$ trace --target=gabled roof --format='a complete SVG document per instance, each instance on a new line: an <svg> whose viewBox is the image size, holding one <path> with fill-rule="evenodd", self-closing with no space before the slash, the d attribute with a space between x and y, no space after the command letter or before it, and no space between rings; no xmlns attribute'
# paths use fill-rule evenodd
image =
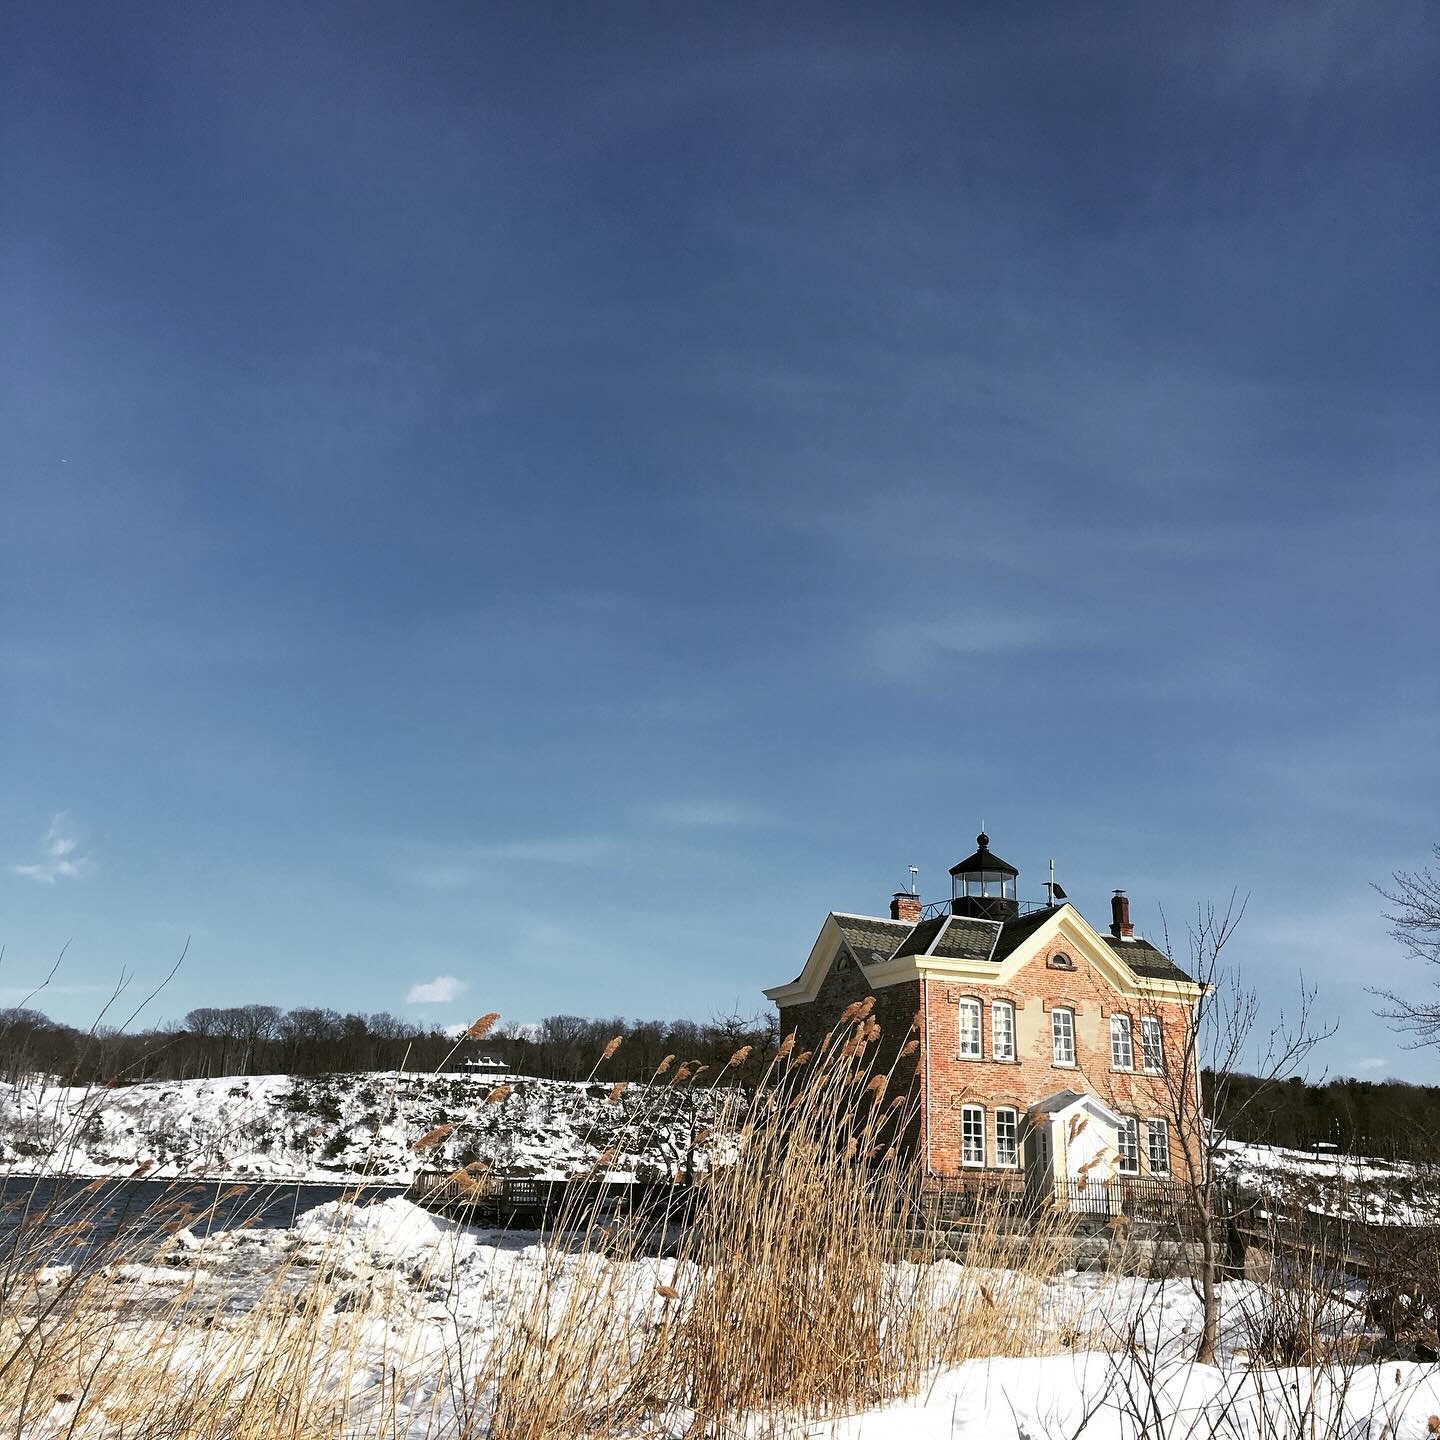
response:
<svg viewBox="0 0 1440 1440"><path fill-rule="evenodd" d="M929 953L941 958L961 958L992 959L998 935L1002 932L1001 922L972 917L950 916L944 930L932 945Z"/></svg>
<svg viewBox="0 0 1440 1440"><path fill-rule="evenodd" d="M874 963L880 959L888 959L912 930L912 922L836 913L833 917L855 959L862 965Z"/></svg>
<svg viewBox="0 0 1440 1440"><path fill-rule="evenodd" d="M1161 952L1142 939L1120 941L1097 933L1068 901L1004 922L965 916L942 915L917 923L835 912L828 915L800 975L787 984L766 988L766 996L782 1005L812 1002L838 954L853 955L871 988L880 988L932 974L941 978L966 978L986 983L992 975L1000 983L1055 941L1094 963L1122 993L1143 993L1170 1001L1190 1002L1203 990Z"/></svg>
<svg viewBox="0 0 1440 1440"><path fill-rule="evenodd" d="M1085 1098L1085 1094L1071 1089L1063 1089L1049 1095L1034 1103L1027 1112L1028 1115L1048 1114L1057 1114Z"/></svg>
<svg viewBox="0 0 1440 1440"><path fill-rule="evenodd" d="M1165 953L1141 938L1120 939L1110 935L1104 935L1105 942L1127 965L1133 973L1148 978L1177 981L1191 982L1192 978L1171 960Z"/></svg>
<svg viewBox="0 0 1440 1440"><path fill-rule="evenodd" d="M928 955L931 946L944 928L949 917L942 915L918 922L893 952L895 956Z"/></svg>
<svg viewBox="0 0 1440 1440"><path fill-rule="evenodd" d="M928 955L944 958L990 959L1001 922L943 914L917 923L895 950L894 957Z"/></svg>
<svg viewBox="0 0 1440 1440"><path fill-rule="evenodd" d="M1026 1112L1027 1118L1043 1115L1048 1116L1062 1115L1067 1111L1081 1105L1098 1112L1118 1127L1121 1122L1121 1117L1093 1093L1062 1089L1036 1102Z"/></svg>
<svg viewBox="0 0 1440 1440"><path fill-rule="evenodd" d="M996 945L990 958L996 961L1002 961L1045 924L1064 906L1053 905L1003 923Z"/></svg>
<svg viewBox="0 0 1440 1440"><path fill-rule="evenodd" d="M1074 908L1064 902L1034 910L1017 918L1002 922L974 917L940 915L916 923L837 913L833 916L853 954L862 965L876 964L885 959L924 956L948 959L978 959L1000 964L1061 911ZM1155 946L1140 938L1121 940L1109 935L1098 936L1135 976L1166 981L1191 982L1191 977Z"/></svg>

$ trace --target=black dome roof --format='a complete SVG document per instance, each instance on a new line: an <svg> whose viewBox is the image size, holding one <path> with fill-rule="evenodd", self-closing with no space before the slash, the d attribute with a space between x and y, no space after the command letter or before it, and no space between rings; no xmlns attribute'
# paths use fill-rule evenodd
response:
<svg viewBox="0 0 1440 1440"><path fill-rule="evenodd" d="M953 876L960 874L982 872L1007 874L1013 876L1018 876L1018 870L991 852L988 847L989 843L989 836L982 832L977 837L977 851L951 868L949 873Z"/></svg>

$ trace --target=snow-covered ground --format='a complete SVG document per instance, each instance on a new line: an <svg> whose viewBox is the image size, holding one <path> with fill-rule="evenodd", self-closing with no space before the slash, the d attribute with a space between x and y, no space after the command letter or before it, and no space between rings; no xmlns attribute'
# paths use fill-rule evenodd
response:
<svg viewBox="0 0 1440 1440"><path fill-rule="evenodd" d="M936 1373L921 1393L823 1423L768 1418L755 1432L806 1434L837 1440L962 1440L1038 1440L1051 1437L1289 1436L1424 1437L1429 1416L1440 1411L1440 1369L1393 1362L1271 1371L1246 1363L1263 1292L1249 1283L1224 1285L1221 1352L1214 1367L1191 1363L1201 1312L1187 1281L1162 1282L1069 1273L1049 1282L1035 1344L1036 1356L975 1361ZM455 1226L397 1198L366 1207L336 1201L301 1216L291 1231L177 1235L168 1262L149 1270L131 1265L109 1277L128 1296L171 1293L187 1279L196 1286L205 1327L192 1341L197 1357L215 1340L214 1309L202 1293L207 1285L243 1289L246 1276L285 1268L302 1275L324 1274L330 1289L326 1322L343 1335L344 1369L316 1368L315 1385L343 1386L361 1434L368 1405L383 1400L390 1434L441 1436L457 1433L462 1422L452 1376L461 1350L477 1355L515 1323L518 1304L548 1285L562 1305L579 1290L603 1292L607 1310L639 1338L665 1319L669 1290L685 1294L690 1276L669 1259L609 1261L597 1255L563 1256L520 1237ZM977 1274L953 1262L938 1262L939 1290L975 1284ZM656 1417L655 1433L683 1433L686 1416ZM1357 1322L1354 1310L1339 1302L1332 1321L1336 1333ZM57 1405L49 1433L61 1434L71 1412ZM185 1363L188 1339L176 1346L176 1363ZM135 1339L143 1343L146 1320L135 1319Z"/></svg>
<svg viewBox="0 0 1440 1440"><path fill-rule="evenodd" d="M1221 1172L1244 1189L1326 1213L1379 1224L1411 1226L1440 1224L1440 1163L1428 1170L1411 1164L1335 1153L1327 1154L1226 1141L1217 1164Z"/></svg>
<svg viewBox="0 0 1440 1440"><path fill-rule="evenodd" d="M612 1101L609 1082L581 1083L449 1073L426 1075L387 1072L303 1078L284 1076L239 1077L85 1089L35 1082L0 1086L0 1167L16 1174L127 1175L140 1168L155 1177L194 1173L218 1178L317 1181L371 1180L407 1184L417 1166L451 1168L477 1159L510 1173L559 1176L602 1158L617 1175L683 1164L692 1134L712 1120L717 1097L706 1090L630 1087ZM411 1148L418 1139L442 1125L454 1126L443 1142L421 1153ZM504 1098L486 1101L504 1083Z"/></svg>

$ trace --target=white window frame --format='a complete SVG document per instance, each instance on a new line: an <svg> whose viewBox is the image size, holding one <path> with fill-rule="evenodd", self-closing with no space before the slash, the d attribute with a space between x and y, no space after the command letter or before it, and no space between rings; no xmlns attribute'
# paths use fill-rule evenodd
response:
<svg viewBox="0 0 1440 1440"><path fill-rule="evenodd" d="M1130 1176L1138 1175L1140 1170L1139 1161L1139 1130L1137 1118L1129 1116L1121 1116L1121 1123L1117 1132L1118 1168L1120 1174Z"/></svg>
<svg viewBox="0 0 1440 1440"><path fill-rule="evenodd" d="M1075 1011L1068 1007L1054 1007L1051 1012L1052 1022L1052 1061L1054 1065L1074 1068L1076 1064L1076 1046ZM1068 1049L1068 1055L1062 1055L1062 1029L1064 1033L1065 1048ZM1066 1023L1062 1027L1060 1019L1063 1015Z"/></svg>
<svg viewBox="0 0 1440 1440"><path fill-rule="evenodd" d="M983 1059L983 1008L980 1000L972 997L961 997L957 1003L957 1053L961 1059ZM966 1048L967 1029L964 1017L973 1014L973 1048Z"/></svg>
<svg viewBox="0 0 1440 1440"><path fill-rule="evenodd" d="M1016 1055L1015 1012L1014 1003L1007 1001L994 1001L991 1006L991 1026L992 1058L997 1061L1013 1061ZM1006 1023L1004 1027L997 1023L997 1016L1003 1013L1006 1018ZM1003 1051L1001 1045L1002 1028L1004 1033L1005 1043Z"/></svg>
<svg viewBox="0 0 1440 1440"><path fill-rule="evenodd" d="M985 1111L982 1105L965 1104L961 1110L961 1163L964 1168L985 1168ZM973 1158L970 1147L972 1118L978 1116L979 1158Z"/></svg>
<svg viewBox="0 0 1440 1440"><path fill-rule="evenodd" d="M1141 1056L1144 1073L1154 1075L1163 1074L1165 1069L1163 1024L1159 1017L1146 1015L1141 1017Z"/></svg>
<svg viewBox="0 0 1440 1440"><path fill-rule="evenodd" d="M1111 1070L1129 1072L1134 1071L1134 1044L1131 1017L1125 1013L1113 1013L1110 1019Z"/></svg>
<svg viewBox="0 0 1440 1440"><path fill-rule="evenodd" d="M1171 1172L1168 1122L1162 1118L1152 1118L1147 1121L1147 1159L1151 1175L1169 1176ZM1156 1165L1157 1150L1162 1159L1161 1165ZM1157 1138L1161 1143L1157 1148Z"/></svg>
<svg viewBox="0 0 1440 1440"><path fill-rule="evenodd" d="M1020 1154L1019 1111L1012 1107L997 1107L994 1112L995 1122L995 1163L998 1168L1018 1168ZM1002 1117L1007 1117L1010 1134L1010 1150L1008 1159L1002 1143Z"/></svg>

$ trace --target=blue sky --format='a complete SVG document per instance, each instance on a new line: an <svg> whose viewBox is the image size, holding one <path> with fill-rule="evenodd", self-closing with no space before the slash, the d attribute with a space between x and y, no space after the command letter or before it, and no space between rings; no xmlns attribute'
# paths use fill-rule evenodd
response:
<svg viewBox="0 0 1440 1440"><path fill-rule="evenodd" d="M828 908L878 911L913 863L930 898L983 821L1036 899L1047 861L1094 922L1123 884L1146 932L1238 887L1252 898L1232 955L1273 1006L1306 974L1343 1027L1323 1055L1331 1070L1440 1081L1440 1059L1397 1050L1364 988L1420 981L1387 936L1371 882L1423 862L1440 833L1435 646L1440 270L1437 266L1440 17L1432 6L575 6L16 5L0 46L0 475L2 1002L13 1003L71 942L43 1008L81 1021L122 971L158 978L191 936L189 960L149 1015L259 999L459 1021L483 1010L684 1015L760 1008L760 988L795 975Z"/></svg>

